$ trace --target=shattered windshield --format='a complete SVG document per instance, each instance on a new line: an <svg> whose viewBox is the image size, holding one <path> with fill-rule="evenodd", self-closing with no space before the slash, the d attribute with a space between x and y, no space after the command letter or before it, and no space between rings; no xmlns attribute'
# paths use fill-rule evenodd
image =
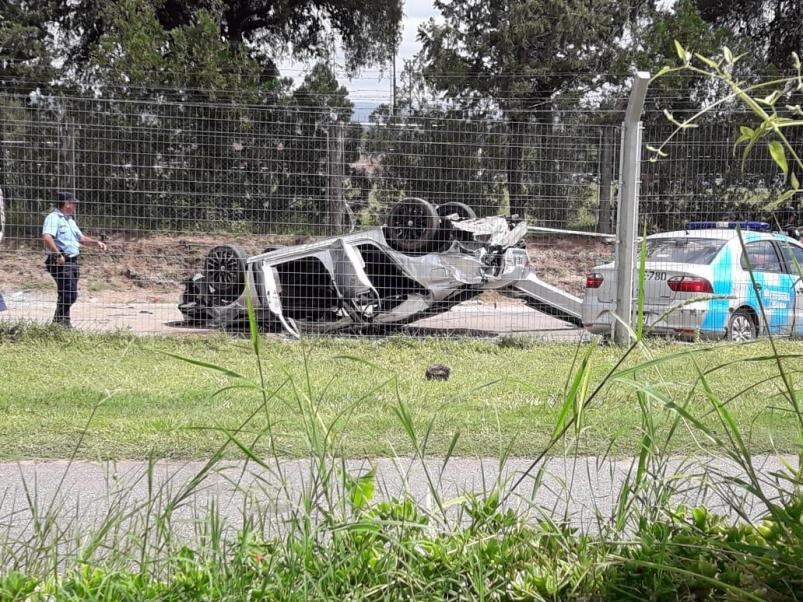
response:
<svg viewBox="0 0 803 602"><path fill-rule="evenodd" d="M693 238L683 237L681 238L660 238L647 240L647 260L655 262L663 262L697 264L709 264L727 241L719 239Z"/></svg>

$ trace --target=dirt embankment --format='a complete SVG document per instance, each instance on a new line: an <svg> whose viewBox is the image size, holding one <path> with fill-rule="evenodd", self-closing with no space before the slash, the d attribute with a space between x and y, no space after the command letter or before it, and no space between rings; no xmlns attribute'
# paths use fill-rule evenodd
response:
<svg viewBox="0 0 803 602"><path fill-rule="evenodd" d="M547 282L581 297L585 287L585 277L593 267L613 260L614 244L602 240L584 237L566 237L550 236L528 242L528 255L539 277Z"/></svg>
<svg viewBox="0 0 803 602"><path fill-rule="evenodd" d="M305 243L306 238L297 236L266 236L219 234L162 234L139 237L122 234L111 235L106 239L109 249L106 254L88 248L82 257L82 287L97 298L113 298L123 301L165 302L177 299L183 279L202 267L205 254L216 244L235 243L243 247L247 253L256 254L271 246ZM542 279L575 294L582 295L586 275L593 266L610 260L614 246L595 239L553 236L528 242L528 256ZM19 244L6 240L0 250L0 289L8 293L17 291L54 288L52 281L44 268L44 255L37 244Z"/></svg>

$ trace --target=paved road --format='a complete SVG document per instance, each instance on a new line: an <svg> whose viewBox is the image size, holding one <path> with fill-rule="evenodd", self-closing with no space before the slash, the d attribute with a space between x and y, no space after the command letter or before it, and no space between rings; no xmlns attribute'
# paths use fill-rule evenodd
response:
<svg viewBox="0 0 803 602"><path fill-rule="evenodd" d="M568 323L528 307L522 303L514 301L502 303L482 303L472 300L461 304L442 314L421 320L411 325L416 331L435 334L446 331L467 331L492 334L528 334L550 339L576 340L584 335L583 331ZM72 310L73 323L78 329L89 332L125 331L137 334L173 335L206 332L202 329L177 327L183 319L175 303L155 302L112 302L107 291L102 297L94 297L90 294L79 300ZM55 293L20 291L10 293L6 291L4 295L9 311L0 312L0 320L22 320L46 323L51 319L55 306Z"/></svg>
<svg viewBox="0 0 803 602"><path fill-rule="evenodd" d="M0 531L16 536L28 536L32 529L31 514L24 487L35 493L40 514L53 503L58 520L68 528L91 530L101 523L109 508L131 509L151 498L159 507L186 488L203 467L203 463L160 461L155 464L150 485L146 463L129 460L112 464L77 462L68 467L67 461L0 463ZM244 513L267 517L267 531L279 531L287 515L299 506L302 494L314 480L315 471L307 460L282 460L268 469L232 462L215 468L184 503L175 516L179 531L191 536L194 519L202 517L209 502L213 499L233 529L240 524ZM632 460L609 461L595 458L554 458L547 461L539 484L532 478L525 479L507 505L535 516L566 517L572 524L594 530L598 517L611 517L624 481L634 465ZM412 459L387 459L346 461L345 470L353 476L376 470L377 499L387 499L408 494L428 508L436 508L436 496L449 501L467 493L481 493L500 480L505 491L532 462L525 458L511 459L500 472L497 460L456 458L444 466L442 460L432 459L423 464ZM734 516L733 507L740 507L748 516L757 517L764 511L761 504L726 486L711 486L724 480L720 476L741 474L733 464L723 460L692 460L671 459L663 479L651 474L644 495L650 495L650 487L670 477L684 475L674 501L692 505L703 502L722 512ZM778 475L785 467L778 457L756 456L753 461L768 493L775 495ZM793 466L797 463L792 456L782 459Z"/></svg>

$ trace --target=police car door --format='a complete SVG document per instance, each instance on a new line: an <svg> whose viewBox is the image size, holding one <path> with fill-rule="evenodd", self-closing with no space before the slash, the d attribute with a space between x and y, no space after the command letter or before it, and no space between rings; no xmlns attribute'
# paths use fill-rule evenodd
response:
<svg viewBox="0 0 803 602"><path fill-rule="evenodd" d="M748 266L743 255L741 262L744 282L742 288L744 296L760 314L761 309L756 299L756 292L760 297L769 330L772 334L781 335L790 334L794 321L795 295L792 277L786 272L775 244L770 240L758 240L745 244L756 285L754 290L747 270Z"/></svg>
<svg viewBox="0 0 803 602"><path fill-rule="evenodd" d="M779 241L779 244L782 249L786 262L786 271L791 277L795 298L793 332L798 335L803 335L803 280L800 275L803 274L803 247L790 241Z"/></svg>

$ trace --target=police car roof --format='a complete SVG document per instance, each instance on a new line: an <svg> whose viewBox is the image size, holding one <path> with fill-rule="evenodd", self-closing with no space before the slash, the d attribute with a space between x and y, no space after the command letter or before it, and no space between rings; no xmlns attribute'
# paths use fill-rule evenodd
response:
<svg viewBox="0 0 803 602"><path fill-rule="evenodd" d="M666 232L650 235L647 239L676 238L710 239L729 240L734 239L739 235L736 229L728 229L710 228L712 229L684 230ZM749 230L743 230L742 234L745 239L753 240L770 239L777 239L794 240L780 232L761 232Z"/></svg>
<svg viewBox="0 0 803 602"><path fill-rule="evenodd" d="M737 231L728 229L713 229L683 230L659 233L652 235L648 238L697 238L718 239L729 240L737 236ZM750 232L750 234L768 234L762 233Z"/></svg>

